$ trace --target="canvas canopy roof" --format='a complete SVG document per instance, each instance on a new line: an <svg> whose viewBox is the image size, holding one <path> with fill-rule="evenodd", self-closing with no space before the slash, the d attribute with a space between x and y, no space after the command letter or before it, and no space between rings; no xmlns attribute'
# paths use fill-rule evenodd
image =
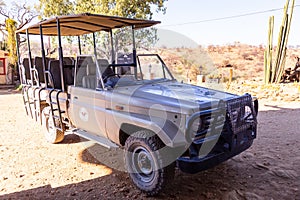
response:
<svg viewBox="0 0 300 200"><path fill-rule="evenodd" d="M111 29L120 28L128 26L134 26L135 29L146 28L154 25L160 23L159 21L146 20L138 19L125 18L112 16L108 16L95 14L83 13L85 14L72 15L60 16L39 22L39 23L17 30L17 33L21 33L25 34L27 29L29 34L33 34L37 35L40 34L39 26L42 25L43 29L43 35L54 36L58 35L57 26L57 18L60 22L61 36L77 36L90 33L102 31L110 31Z"/></svg>

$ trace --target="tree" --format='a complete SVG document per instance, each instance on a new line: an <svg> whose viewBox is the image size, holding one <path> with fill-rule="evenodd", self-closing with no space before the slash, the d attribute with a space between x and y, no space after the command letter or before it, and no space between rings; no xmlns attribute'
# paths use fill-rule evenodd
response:
<svg viewBox="0 0 300 200"><path fill-rule="evenodd" d="M67 0L39 0L39 4L36 7L36 8L39 13L39 18L45 18L58 15L63 15L70 14L74 13L74 8L73 1Z"/></svg>
<svg viewBox="0 0 300 200"><path fill-rule="evenodd" d="M17 26L17 22L14 20L10 18L9 18L5 20L7 35L7 45L9 53L9 60L10 66L14 68L16 65L17 67L17 60L16 45L16 41L15 34Z"/></svg>
<svg viewBox="0 0 300 200"><path fill-rule="evenodd" d="M29 23L37 16L35 12L31 10L30 6L26 6L26 3L20 4L15 3L17 2L12 2L11 7L12 8L8 8L5 3L1 0L0 1L0 15L4 16L6 18L5 19L4 23L0 23L0 25L1 31L6 38L7 42L7 49L9 52L9 62L10 70L12 70L12 76L15 72L17 67L17 57L16 46L17 40L20 43L25 41L26 40L21 41L21 40L18 36L16 39L15 34L16 30L21 28L25 26L25 25Z"/></svg>
<svg viewBox="0 0 300 200"><path fill-rule="evenodd" d="M138 18L143 19L152 19L153 13L153 9L156 9L156 12L161 12L165 13L166 11L165 2L168 0L143 0L145 1L137 0L74 0L72 4L69 0L39 0L38 10L40 11L41 18L54 16L59 15L68 14L85 13L85 12L101 14L106 15L114 15L122 17ZM144 29L136 32L136 43L137 47L148 47L156 41L156 29L152 28L153 29ZM131 38L128 29L123 29L115 31L114 44L114 48L116 52L121 51L126 52L126 48L121 49L121 47L127 47L131 42ZM98 48L103 56L104 53L106 57L110 57L109 53L110 51L106 48L110 45L107 45L109 41L103 37L98 37L97 43L101 43L100 47ZM87 43L92 42L90 37L85 37L88 39Z"/></svg>
<svg viewBox="0 0 300 200"><path fill-rule="evenodd" d="M125 17L145 19L152 19L153 13L151 9L156 7L156 12L166 12L166 8L164 4L167 0L143 0L145 1L137 0L76 0L72 1L68 0L39 0L38 6L36 7L39 11L40 17L48 17L60 15L79 13L83 13L85 12L101 14L112 15L116 15L121 17Z"/></svg>

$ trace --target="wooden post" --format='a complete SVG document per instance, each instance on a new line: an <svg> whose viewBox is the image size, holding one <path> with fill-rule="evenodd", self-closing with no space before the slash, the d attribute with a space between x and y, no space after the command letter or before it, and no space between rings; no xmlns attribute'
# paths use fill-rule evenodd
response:
<svg viewBox="0 0 300 200"><path fill-rule="evenodd" d="M231 66L229 69L229 84L231 84L233 76L233 69Z"/></svg>

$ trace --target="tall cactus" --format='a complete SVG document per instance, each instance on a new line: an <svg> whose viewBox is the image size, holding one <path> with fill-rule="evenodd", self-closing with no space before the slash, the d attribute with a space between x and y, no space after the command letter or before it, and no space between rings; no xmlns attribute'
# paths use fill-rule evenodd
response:
<svg viewBox="0 0 300 200"><path fill-rule="evenodd" d="M268 45L265 52L265 84L272 83L279 83L284 70L286 58L286 52L288 40L289 33L290 31L291 23L295 1L296 0L292 0L292 4L290 12L290 15L288 12L289 10L290 0L287 0L284 9L284 14L281 27L279 33L277 46L275 55L275 59L274 64L272 60L273 45L272 43L273 39L274 17L274 16L270 17L269 24L268 41Z"/></svg>
<svg viewBox="0 0 300 200"><path fill-rule="evenodd" d="M279 83L281 79L282 75L284 71L286 60L286 52L287 48L286 47L288 43L288 38L290 30L292 18L295 4L295 0L293 0L292 3L290 14L287 14L287 17L286 32L284 39L284 48L282 54L283 57L278 70L276 79L275 80L276 83Z"/></svg>
<svg viewBox="0 0 300 200"><path fill-rule="evenodd" d="M268 39L268 43L267 47L265 51L265 80L264 78L265 84L266 84L270 83L272 63L273 45L273 38L274 20L274 16L271 16L269 19L269 26Z"/></svg>

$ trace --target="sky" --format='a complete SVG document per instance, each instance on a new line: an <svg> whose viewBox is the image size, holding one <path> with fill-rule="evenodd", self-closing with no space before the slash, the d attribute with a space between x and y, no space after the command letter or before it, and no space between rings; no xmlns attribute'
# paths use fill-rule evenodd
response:
<svg viewBox="0 0 300 200"><path fill-rule="evenodd" d="M162 22L162 23L156 27L163 29L171 30L185 35L196 42L201 45L220 44L218 45L235 43L237 41L248 44L258 45L267 43L269 16L274 15L275 19L274 36L274 42L277 41L279 30L283 16L283 10L248 16L222 20L188 24L184 25L178 25L180 24L233 16L274 9L283 8L287 0L211 0L207 1L201 0L169 0L166 5L167 11L165 15L159 14L155 14L153 18ZM300 44L300 7L295 7L294 11L289 40L289 45L296 45ZM300 0L296 0L295 5L300 5Z"/></svg>
<svg viewBox="0 0 300 200"><path fill-rule="evenodd" d="M177 32L184 35L195 42L200 45L223 45L230 44L237 42L254 45L267 44L268 25L269 17L274 15L275 19L274 36L274 43L276 43L283 16L283 10L269 12L247 16L214 21L200 22L202 21L220 18L228 17L269 10L283 8L287 0L211 0L207 1L201 0L169 0L166 4L167 10L165 15L155 13L152 19L161 21L161 24L156 26L158 28ZM296 0L294 4L299 6L295 8L291 28L289 40L289 45L300 45L300 23L300 0ZM38 2L38 0L27 0L28 3L33 4ZM10 5L11 0L3 0L9 5Z"/></svg>

